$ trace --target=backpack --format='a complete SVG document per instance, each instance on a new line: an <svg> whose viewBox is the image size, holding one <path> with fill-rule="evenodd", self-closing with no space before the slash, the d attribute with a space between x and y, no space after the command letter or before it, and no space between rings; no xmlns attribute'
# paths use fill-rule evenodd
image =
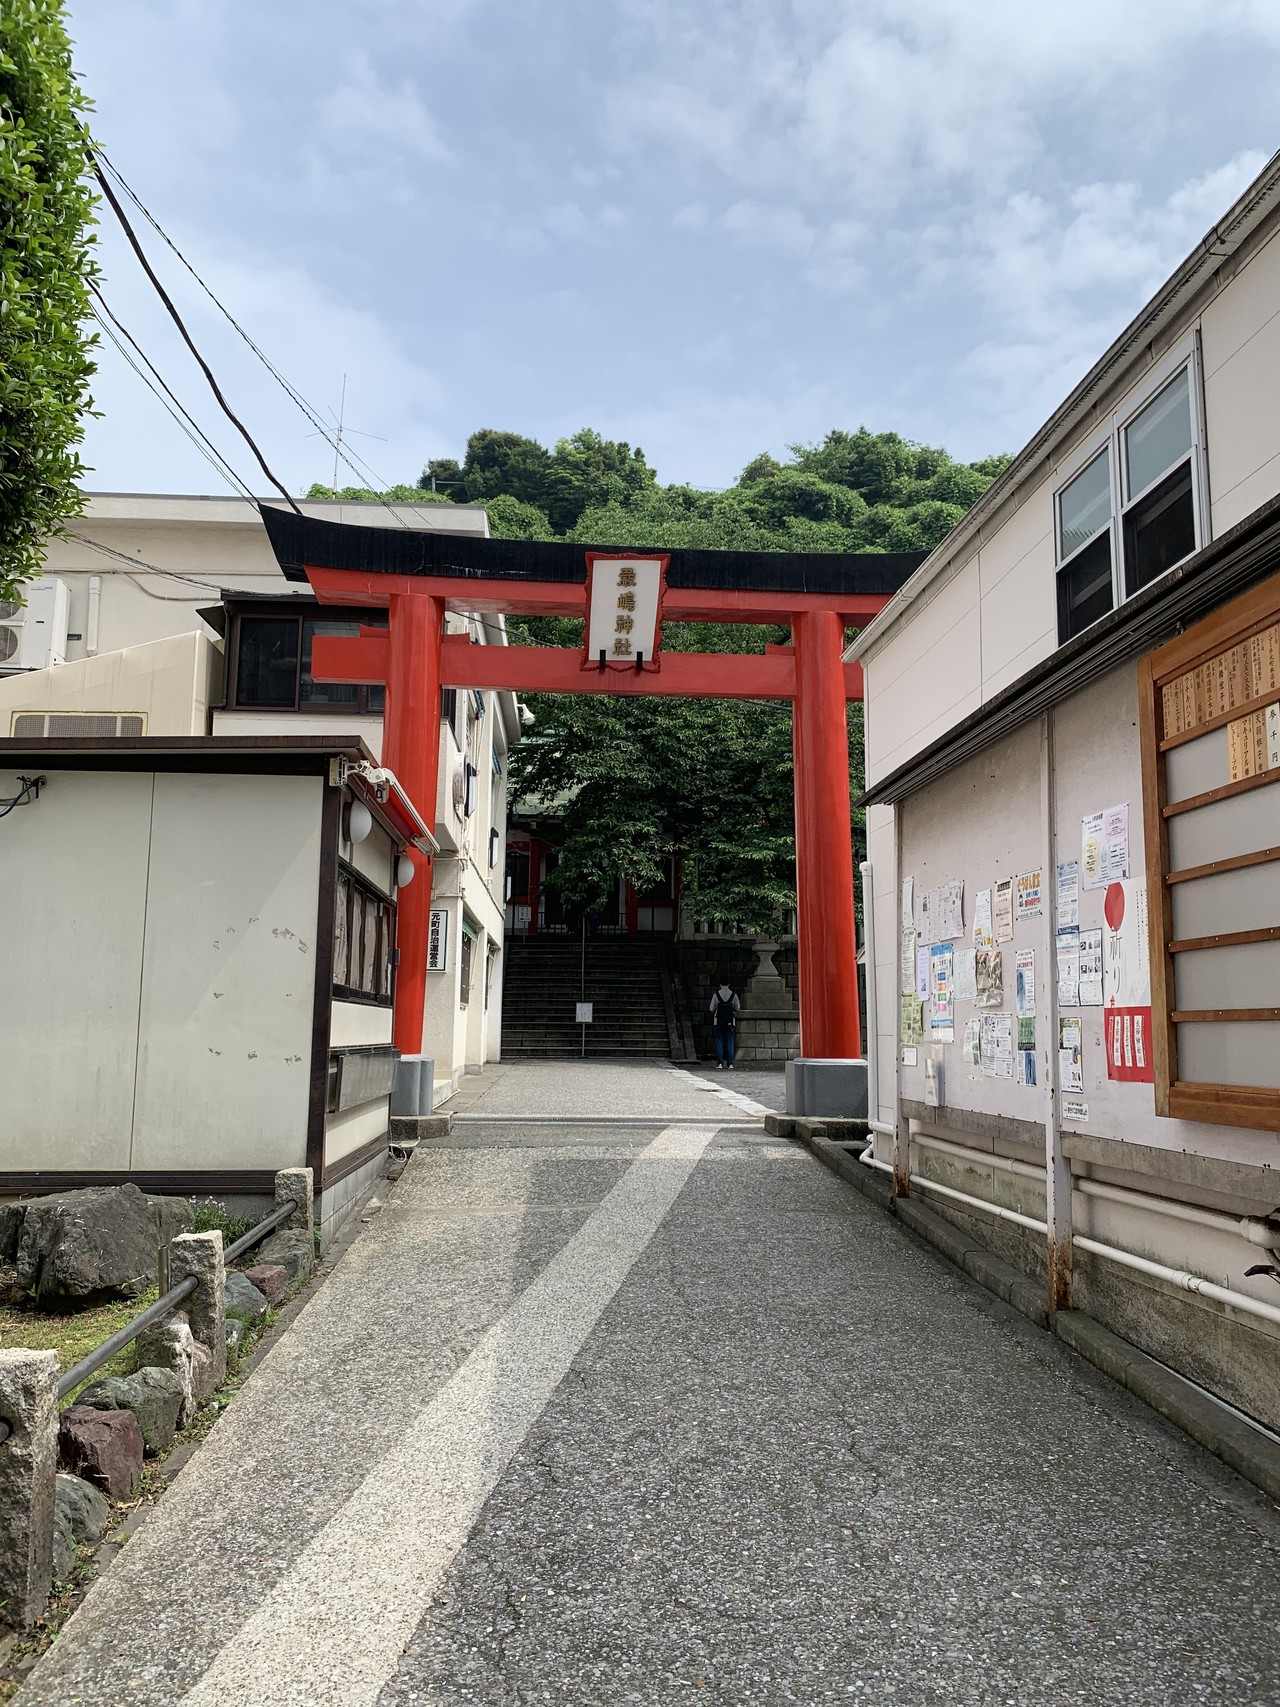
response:
<svg viewBox="0 0 1280 1707"><path fill-rule="evenodd" d="M728 1000L721 998L717 991L715 1011L713 1017L713 1025L719 1028L732 1028L735 1024L735 1012L733 1003L736 992L732 991Z"/></svg>

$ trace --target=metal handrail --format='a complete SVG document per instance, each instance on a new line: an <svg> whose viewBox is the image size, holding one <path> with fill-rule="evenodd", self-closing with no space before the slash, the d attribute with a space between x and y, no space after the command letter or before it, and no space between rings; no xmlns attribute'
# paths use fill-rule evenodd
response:
<svg viewBox="0 0 1280 1707"><path fill-rule="evenodd" d="M58 1385L57 1396L60 1401L130 1344L145 1330L160 1321L179 1304L198 1289L200 1279L193 1274L169 1289L158 1299L63 1374ZM292 1218L299 1206L292 1201L279 1206L222 1252L224 1265L236 1259L265 1239L269 1233ZM12 1428L7 1419L0 1417L0 1446L11 1437Z"/></svg>
<svg viewBox="0 0 1280 1707"><path fill-rule="evenodd" d="M291 1201L278 1208L258 1223L247 1233L224 1250L224 1263L230 1263L262 1241L269 1233L292 1217L296 1211L298 1205Z"/></svg>
<svg viewBox="0 0 1280 1707"><path fill-rule="evenodd" d="M58 1384L58 1399L63 1399L85 1380L126 1347L146 1329L163 1319L176 1305L196 1291L199 1284L198 1276L191 1275L173 1287L160 1298L63 1374Z"/></svg>
<svg viewBox="0 0 1280 1707"><path fill-rule="evenodd" d="M85 1380L126 1347L144 1331L161 1320L178 1304L197 1290L199 1277L192 1275L180 1282L65 1373L59 1381L58 1398L63 1399ZM292 1201L279 1207L226 1249L223 1254L224 1264L232 1261L259 1243L272 1231L294 1215L297 1205Z"/></svg>

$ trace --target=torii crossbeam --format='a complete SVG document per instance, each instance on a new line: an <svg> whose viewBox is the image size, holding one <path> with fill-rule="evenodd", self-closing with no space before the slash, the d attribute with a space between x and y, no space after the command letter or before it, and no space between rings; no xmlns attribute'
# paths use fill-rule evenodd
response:
<svg viewBox="0 0 1280 1707"><path fill-rule="evenodd" d="M387 609L389 624L348 638L316 637L311 666L315 679L385 685L383 758L425 821L435 821L440 693L443 686L500 690L793 700L801 1048L805 1058L856 1060L862 1047L858 1001L846 701L862 697L861 670L842 661L846 627L866 625L913 572L925 554L814 554L623 550L552 543L489 540L408 528L375 528L322 521L264 505L262 515L278 562L288 579L308 582L321 603ZM595 636L607 579L610 648L483 647L443 632L446 611L582 617ZM405 1055L422 1051L431 873L429 858L415 852L416 879L403 895L399 911L400 961L396 984L394 1042ZM790 624L793 643L758 654L672 654L659 650L662 621ZM660 563L650 642L633 650L636 599L615 589Z"/></svg>

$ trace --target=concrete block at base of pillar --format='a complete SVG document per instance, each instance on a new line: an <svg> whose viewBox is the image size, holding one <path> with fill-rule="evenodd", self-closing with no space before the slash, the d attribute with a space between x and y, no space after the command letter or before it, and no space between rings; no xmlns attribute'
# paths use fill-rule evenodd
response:
<svg viewBox="0 0 1280 1707"><path fill-rule="evenodd" d="M434 1059L423 1055L402 1055L397 1062L392 1091L390 1112L393 1117L413 1118L432 1115L433 1109L434 1073Z"/></svg>
<svg viewBox="0 0 1280 1707"><path fill-rule="evenodd" d="M60 1361L55 1351L0 1350L0 1415L12 1431L0 1447L0 1628L28 1628L43 1613L52 1584L57 1460L57 1391Z"/></svg>
<svg viewBox="0 0 1280 1707"><path fill-rule="evenodd" d="M868 1065L865 1059L827 1059L799 1057L786 1063L786 1113L793 1116L810 1117L831 1117L866 1120L868 1112Z"/></svg>

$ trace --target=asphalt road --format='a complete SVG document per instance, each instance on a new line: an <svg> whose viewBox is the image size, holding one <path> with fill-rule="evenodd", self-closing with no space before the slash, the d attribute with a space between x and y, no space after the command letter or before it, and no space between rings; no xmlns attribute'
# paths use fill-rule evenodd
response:
<svg viewBox="0 0 1280 1707"><path fill-rule="evenodd" d="M892 1702L904 1707L1249 1706L1280 1701L1280 1520L1267 1501L1127 1394L986 1294L794 1145L766 1137L743 1075L559 1064L511 1067L469 1085L453 1135L416 1156L383 1209L257 1372L19 1694L20 1707L189 1703L197 1707L391 1707L419 1703L495 1707Z"/></svg>

